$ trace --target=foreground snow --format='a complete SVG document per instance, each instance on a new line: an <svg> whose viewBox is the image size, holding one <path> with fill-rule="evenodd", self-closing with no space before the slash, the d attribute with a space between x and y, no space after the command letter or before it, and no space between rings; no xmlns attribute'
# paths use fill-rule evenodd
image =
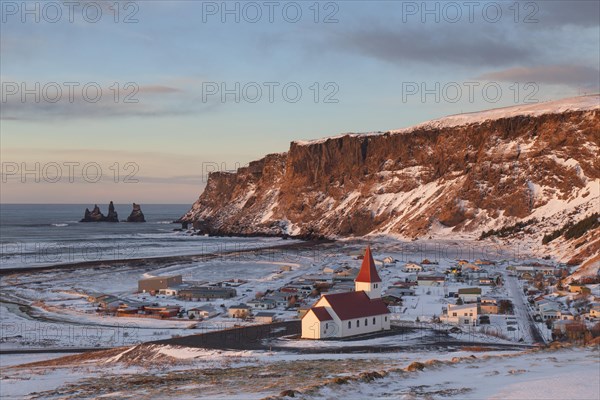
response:
<svg viewBox="0 0 600 400"><path fill-rule="evenodd" d="M345 398L350 399L375 398L390 398L409 399L416 398L500 399L600 399L600 354L597 349L584 349L526 354L515 357L495 357L480 359L424 370L413 374L393 373L382 379L367 383L344 385L335 387L330 385L318 392L313 398Z"/></svg>
<svg viewBox="0 0 600 400"><path fill-rule="evenodd" d="M484 353L463 351L440 353L436 351L356 354L295 354L283 352L243 351L206 351L168 346L148 347L147 362L130 363L119 360L131 350L126 350L117 357L35 367L27 366L2 368L2 382L0 396L11 398L73 398L121 397L126 398L146 397L188 399L201 397L215 399L256 399L280 395L284 390L295 391L296 397L307 399L421 398L442 399L594 399L600 398L600 363L598 348L581 348L521 353L505 352L488 352ZM410 368L416 362L423 363L420 372ZM374 374L378 370L376 379L363 379L365 373Z"/></svg>

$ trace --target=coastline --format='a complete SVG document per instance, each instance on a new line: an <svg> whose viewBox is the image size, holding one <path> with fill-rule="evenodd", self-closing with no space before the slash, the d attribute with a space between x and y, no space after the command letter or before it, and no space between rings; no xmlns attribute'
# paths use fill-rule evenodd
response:
<svg viewBox="0 0 600 400"><path fill-rule="evenodd" d="M12 267L0 269L0 277L35 272L45 272L57 270L69 270L104 267L109 268L114 267L116 263L122 266L151 266L159 264L187 263L196 261L209 260L225 255L229 255L237 253L242 254L249 254L273 250L295 250L310 249L322 245L335 243L334 239L319 239L315 240L307 240L299 242L242 250L231 250L220 253L206 253L176 256L143 257L124 259L113 259L66 263L62 263L42 266L33 266L18 268Z"/></svg>

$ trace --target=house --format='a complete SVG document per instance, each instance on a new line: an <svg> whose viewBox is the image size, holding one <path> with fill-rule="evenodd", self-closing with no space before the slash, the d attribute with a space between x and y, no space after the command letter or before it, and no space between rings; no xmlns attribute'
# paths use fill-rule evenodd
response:
<svg viewBox="0 0 600 400"><path fill-rule="evenodd" d="M468 303L479 302L481 295L481 288L477 287L474 287L470 288L464 288L458 289L458 296L464 303Z"/></svg>
<svg viewBox="0 0 600 400"><path fill-rule="evenodd" d="M247 302L248 306L249 306L253 309L272 309L276 307L276 301L272 299L265 298L261 299L255 299Z"/></svg>
<svg viewBox="0 0 600 400"><path fill-rule="evenodd" d="M463 273L477 271L481 269L482 268L478 266L470 263L469 262L463 263L459 262L460 267L461 266Z"/></svg>
<svg viewBox="0 0 600 400"><path fill-rule="evenodd" d="M468 304L460 305L448 304L447 308L441 318L443 322L459 325L469 325L474 326L478 324L478 308L477 304Z"/></svg>
<svg viewBox="0 0 600 400"><path fill-rule="evenodd" d="M187 314L190 319L204 319L213 317L217 315L219 315L218 314L212 306L201 306L203 307L198 307L192 308L187 310Z"/></svg>
<svg viewBox="0 0 600 400"><path fill-rule="evenodd" d="M251 310L249 306L245 304L240 304L238 305L234 305L229 307L228 312L229 317L234 318L245 318L249 316L251 312Z"/></svg>
<svg viewBox="0 0 600 400"><path fill-rule="evenodd" d="M355 280L355 291L335 294L324 294L308 311L302 318L302 338L309 339L338 338L370 333L390 329L390 312L386 305L381 299L382 287L382 281L379 276L369 247L367 246L359 272Z"/></svg>
<svg viewBox="0 0 600 400"><path fill-rule="evenodd" d="M480 313L483 314L487 315L492 314L497 314L498 312L498 307L496 299L482 297L480 301Z"/></svg>
<svg viewBox="0 0 600 400"><path fill-rule="evenodd" d="M142 308L143 313L147 316L153 316L161 318L171 318L176 316L179 314L180 308L179 306L146 306Z"/></svg>
<svg viewBox="0 0 600 400"><path fill-rule="evenodd" d="M288 308L291 299L295 298L295 295L291 293L287 293L279 291L277 291L265 296L264 299L271 300L274 302L276 307Z"/></svg>
<svg viewBox="0 0 600 400"><path fill-rule="evenodd" d="M489 286L493 284L493 283L492 279L488 278L479 278L477 282L479 286Z"/></svg>
<svg viewBox="0 0 600 400"><path fill-rule="evenodd" d="M465 273L462 274L465 275L471 280L476 280L488 278L488 273L486 270L482 269L477 269L479 270L470 270Z"/></svg>
<svg viewBox="0 0 600 400"><path fill-rule="evenodd" d="M393 257L389 256L386 257L382 259L384 263L389 265L397 263L396 262L396 261Z"/></svg>
<svg viewBox="0 0 600 400"><path fill-rule="evenodd" d="M280 269L281 272L289 272L293 270L293 267L289 265L283 265L285 266L281 266Z"/></svg>
<svg viewBox="0 0 600 400"><path fill-rule="evenodd" d="M424 268L420 265L415 263L406 263L403 269L405 273L406 272L413 272L418 273L422 271L423 269Z"/></svg>
<svg viewBox="0 0 600 400"><path fill-rule="evenodd" d="M254 318L256 322L267 323L272 323L276 321L275 313L271 312L266 312L262 311L255 314Z"/></svg>
<svg viewBox="0 0 600 400"><path fill-rule="evenodd" d="M332 266L327 266L323 268L322 272L325 274L332 274L336 272L337 268L336 268Z"/></svg>
<svg viewBox="0 0 600 400"><path fill-rule="evenodd" d="M341 271L334 274L334 280L339 281L347 280L349 281L353 281L357 276L359 272L360 271L356 268L345 268Z"/></svg>
<svg viewBox="0 0 600 400"><path fill-rule="evenodd" d="M540 315L544 321L549 320L560 319L561 313L559 306L553 302L548 302L540 305L539 308Z"/></svg>
<svg viewBox="0 0 600 400"><path fill-rule="evenodd" d="M574 315L569 311L561 311L560 315L560 319L563 320L574 320Z"/></svg>
<svg viewBox="0 0 600 400"><path fill-rule="evenodd" d="M138 292L147 293L157 293L161 289L166 289L173 286L177 285L182 284L182 275L175 275L173 276L161 276L142 279L138 281Z"/></svg>
<svg viewBox="0 0 600 400"><path fill-rule="evenodd" d="M439 286L443 285L445 281L445 277L442 275L433 274L429 275L418 275L417 278L417 282L418 286Z"/></svg>
<svg viewBox="0 0 600 400"><path fill-rule="evenodd" d="M589 314L590 318L599 319L600 319L600 305L596 304L590 308Z"/></svg>

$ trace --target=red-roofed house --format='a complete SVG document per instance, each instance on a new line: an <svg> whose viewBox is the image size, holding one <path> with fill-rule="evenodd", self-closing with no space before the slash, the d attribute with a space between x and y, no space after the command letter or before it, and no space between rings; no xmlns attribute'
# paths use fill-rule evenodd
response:
<svg viewBox="0 0 600 400"><path fill-rule="evenodd" d="M346 337L390 329L389 309L381 299L382 281L378 274L369 248L367 247L360 271L355 281L355 292L324 294L302 318L302 338L311 339Z"/></svg>

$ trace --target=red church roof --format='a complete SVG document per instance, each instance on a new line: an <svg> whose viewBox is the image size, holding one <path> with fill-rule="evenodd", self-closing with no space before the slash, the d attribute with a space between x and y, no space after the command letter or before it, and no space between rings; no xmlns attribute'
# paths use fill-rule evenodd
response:
<svg viewBox="0 0 600 400"><path fill-rule="evenodd" d="M355 280L355 282L367 282L369 283L382 282L382 281L377 272L373 258L371 252L369 245L365 252L360 271Z"/></svg>
<svg viewBox="0 0 600 400"><path fill-rule="evenodd" d="M385 314L389 314L390 312L385 303L380 299L370 299L365 291L359 291L355 292L351 292L326 295L322 296L328 301L333 311L342 320L346 320ZM316 308L312 308L313 312Z"/></svg>
<svg viewBox="0 0 600 400"><path fill-rule="evenodd" d="M333 319L325 307L313 307L311 309L319 321L324 321L333 320Z"/></svg>

